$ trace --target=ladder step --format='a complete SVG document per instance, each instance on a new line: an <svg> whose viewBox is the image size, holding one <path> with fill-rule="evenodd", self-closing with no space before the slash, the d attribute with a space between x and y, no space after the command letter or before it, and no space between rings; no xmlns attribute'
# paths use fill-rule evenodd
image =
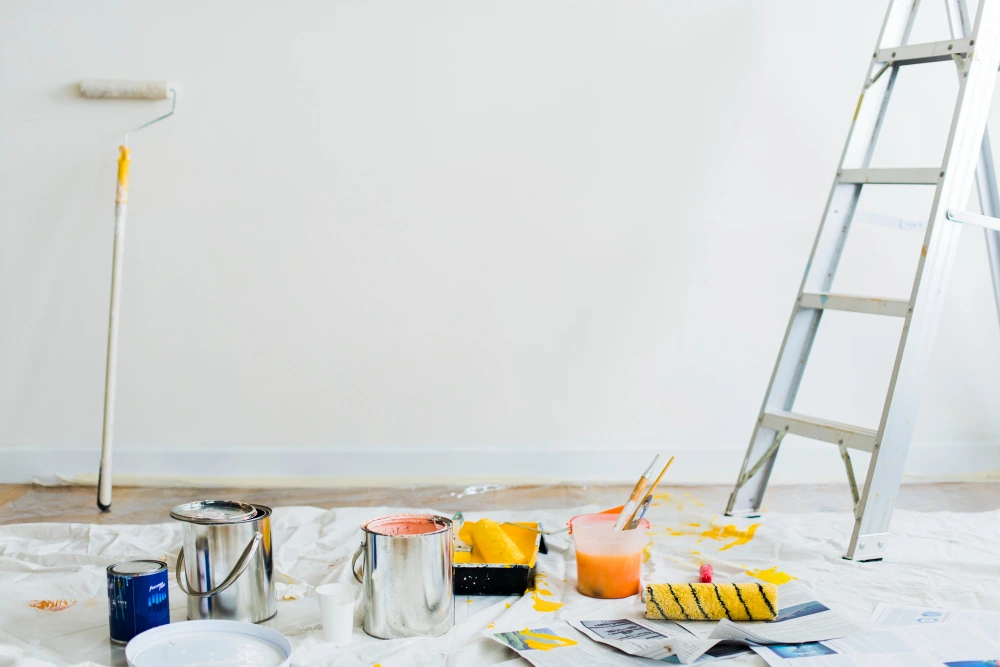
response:
<svg viewBox="0 0 1000 667"><path fill-rule="evenodd" d="M877 433L873 430L784 411L770 411L764 413L761 424L765 428L809 438L837 444L843 443L846 447L862 451L873 452Z"/></svg>
<svg viewBox="0 0 1000 667"><path fill-rule="evenodd" d="M966 55L972 50L972 38L958 39L909 45L883 49L879 50L875 57L877 62L904 65L918 64L950 60L954 54Z"/></svg>
<svg viewBox="0 0 1000 667"><path fill-rule="evenodd" d="M869 211L856 210L853 217L853 222L862 223L873 224L906 230L922 230L926 228L927 221L923 219L909 218L887 215Z"/></svg>
<svg viewBox="0 0 1000 667"><path fill-rule="evenodd" d="M941 170L937 168L867 168L863 169L843 169L838 179L842 183L875 184L903 184L936 185L941 175Z"/></svg>
<svg viewBox="0 0 1000 667"><path fill-rule="evenodd" d="M801 308L820 309L827 309L897 317L905 317L909 310L909 302L904 300L855 296L821 292L823 293L803 293L800 303Z"/></svg>

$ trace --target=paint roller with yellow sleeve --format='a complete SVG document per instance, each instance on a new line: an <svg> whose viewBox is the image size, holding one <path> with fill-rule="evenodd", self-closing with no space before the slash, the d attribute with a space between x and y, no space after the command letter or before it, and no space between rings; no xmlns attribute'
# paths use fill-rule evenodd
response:
<svg viewBox="0 0 1000 667"><path fill-rule="evenodd" d="M644 589L647 619L688 621L697 620L769 621L778 617L778 590L775 584L745 583L680 583L676 584L647 584Z"/></svg>
<svg viewBox="0 0 1000 667"><path fill-rule="evenodd" d="M507 533L494 521L485 518L474 522L465 522L459 532L459 538L473 546L473 562L501 564L527 564L529 559Z"/></svg>

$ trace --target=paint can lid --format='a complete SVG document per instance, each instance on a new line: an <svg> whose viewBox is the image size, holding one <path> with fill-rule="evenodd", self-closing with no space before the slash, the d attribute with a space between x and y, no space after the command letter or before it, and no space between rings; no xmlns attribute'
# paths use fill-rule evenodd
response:
<svg viewBox="0 0 1000 667"><path fill-rule="evenodd" d="M114 564L108 567L107 571L112 574L133 575L153 573L168 568L165 562L154 560L136 560L134 561L127 561Z"/></svg>
<svg viewBox="0 0 1000 667"><path fill-rule="evenodd" d="M259 667L286 667L290 662L292 647L290 641L278 631L250 623L224 620L193 620L160 626L141 633L131 640L125 648L125 657L129 667L192 667L209 664L225 667L237 667L248 665Z"/></svg>
<svg viewBox="0 0 1000 667"><path fill-rule="evenodd" d="M173 519L187 522L201 524L226 524L243 522L254 518L257 513L256 508L250 504L236 501L204 500L185 504L174 507L170 514Z"/></svg>

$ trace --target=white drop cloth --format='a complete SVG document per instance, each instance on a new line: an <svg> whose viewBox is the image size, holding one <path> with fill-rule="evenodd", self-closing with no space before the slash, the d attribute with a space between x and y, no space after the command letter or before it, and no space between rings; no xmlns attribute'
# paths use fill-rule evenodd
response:
<svg viewBox="0 0 1000 667"><path fill-rule="evenodd" d="M733 522L742 529L754 521L736 521L715 515L692 499L675 496L651 508L651 558L644 564L643 579L650 582L697 581L699 561L712 562L719 578L748 568L765 569L775 566L813 587L819 598L863 625L878 602L952 608L1000 609L1000 512L972 513L896 512L888 559L882 562L859 564L841 558L854 519L847 513L766 514L751 541L720 551L734 540L699 537L701 532ZM278 616L267 624L288 635L294 646L293 665L392 666L526 665L515 653L481 635L491 624L496 631L542 626L558 619L614 617L643 608L637 598L606 602L583 597L574 589L575 565L571 537L564 534L547 538L550 553L539 557L540 588L552 594L536 593L537 599L565 603L557 611L536 611L533 596L456 598L456 627L443 638L384 641L370 638L360 629L361 603L357 607L353 644L339 649L322 640L318 603L311 589L324 582L353 582L349 561L361 538L360 524L370 517L402 511L398 508L342 508L328 511L309 507L276 508L272 522L278 600ZM185 619L185 598L173 581L172 572L180 541L179 523L152 525L23 524L0 527L0 667L78 664L124 665L123 650L109 645L105 567L113 562L140 558L168 559L171 570L170 598L173 623ZM546 528L562 527L571 516L604 508L591 507L568 510L468 513L467 520L486 515L496 520L541 521ZM34 600L76 599L76 603L62 611L43 611L29 605ZM719 664L729 665L765 665L752 654Z"/></svg>

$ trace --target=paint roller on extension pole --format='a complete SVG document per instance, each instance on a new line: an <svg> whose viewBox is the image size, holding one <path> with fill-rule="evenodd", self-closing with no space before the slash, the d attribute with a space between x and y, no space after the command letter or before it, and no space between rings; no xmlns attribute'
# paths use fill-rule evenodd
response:
<svg viewBox="0 0 1000 667"><path fill-rule="evenodd" d="M104 401L101 460L99 471L97 505L103 511L110 511L112 496L112 465L119 315L123 267L124 239L127 210L130 158L128 143L129 134L143 129L172 115L176 107L176 92L166 81L89 79L80 82L79 90L82 97L94 99L121 99L152 100L171 99L170 111L127 132L119 149L116 196L115 201L115 219L110 306Z"/></svg>

